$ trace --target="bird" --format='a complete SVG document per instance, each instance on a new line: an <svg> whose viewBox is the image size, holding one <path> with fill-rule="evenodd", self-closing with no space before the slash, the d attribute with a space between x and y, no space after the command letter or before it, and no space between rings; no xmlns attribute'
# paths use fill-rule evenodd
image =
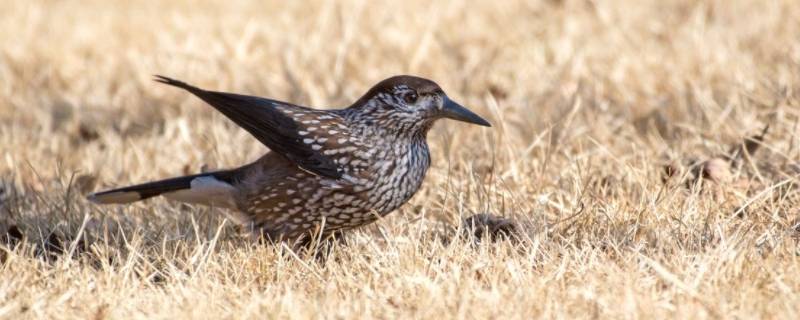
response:
<svg viewBox="0 0 800 320"><path fill-rule="evenodd" d="M224 208L227 216L255 237L272 241L307 241L318 236L327 237L369 224L399 208L418 191L431 164L431 155L427 141L427 133L438 119L452 119L491 128L489 122L448 97L439 85L432 80L410 75L392 76L376 84L350 106L339 109L317 109L261 97L206 90L168 77L156 75L154 80L189 92L220 112L266 146L270 150L255 161L237 168L182 176L94 193L86 197L96 204L124 204L159 196L181 202Z"/></svg>

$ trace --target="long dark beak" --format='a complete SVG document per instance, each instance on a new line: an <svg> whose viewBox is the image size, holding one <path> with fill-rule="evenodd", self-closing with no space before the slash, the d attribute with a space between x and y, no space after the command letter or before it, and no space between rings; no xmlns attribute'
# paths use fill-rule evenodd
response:
<svg viewBox="0 0 800 320"><path fill-rule="evenodd" d="M476 114L464 107L446 97L445 98L444 105L442 111L443 116L450 119L456 120L479 125L488 127L492 127L490 123Z"/></svg>

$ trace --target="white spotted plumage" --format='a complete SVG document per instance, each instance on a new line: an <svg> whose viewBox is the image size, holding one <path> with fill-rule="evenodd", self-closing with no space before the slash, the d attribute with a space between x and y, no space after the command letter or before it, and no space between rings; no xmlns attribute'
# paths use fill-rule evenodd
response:
<svg viewBox="0 0 800 320"><path fill-rule="evenodd" d="M149 184L112 190L96 195L92 199L109 202L134 201L167 192L171 196L196 202L225 200L224 205L240 210L240 222L271 239L296 239L308 234L324 224L324 233L348 229L369 223L403 205L419 190L431 161L426 138L427 132L436 120L443 117L442 112L445 102L453 104L433 81L411 76L398 76L381 81L350 107L337 110L317 110L263 98L203 90L174 79L159 76L158 81L184 89L198 96L249 132L271 150L255 162L239 168L205 176L185 177L199 180L187 188L187 181L181 178L163 181L167 185ZM462 120L487 126L486 121L455 104ZM147 193L137 193L141 188ZM147 190L152 185L157 189Z"/></svg>

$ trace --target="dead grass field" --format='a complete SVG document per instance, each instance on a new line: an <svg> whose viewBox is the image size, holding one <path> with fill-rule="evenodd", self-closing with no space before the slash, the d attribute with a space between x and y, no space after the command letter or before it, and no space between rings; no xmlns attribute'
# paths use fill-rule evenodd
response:
<svg viewBox="0 0 800 320"><path fill-rule="evenodd" d="M800 308L800 7L794 0L758 1L462 1L346 2L222 1L36 1L0 1L0 229L0 318L598 318L794 318ZM350 234L350 246L335 246L332 258L323 263L276 246L255 244L239 236L218 210L154 200L129 206L94 206L82 196L97 189L247 163L267 150L253 138L189 94L151 81L152 74L165 74L208 88L259 95L320 107L349 105L379 79L404 72L437 80L450 95L494 123L490 129L440 121L429 135L434 161L422 190L404 207L378 223ZM456 236L463 218L484 211L517 219L523 227L519 240L476 244ZM664 183L670 162L677 173ZM760 143L756 137L767 124L770 128ZM749 150L728 160L732 150ZM702 162L717 157L712 167Z"/></svg>

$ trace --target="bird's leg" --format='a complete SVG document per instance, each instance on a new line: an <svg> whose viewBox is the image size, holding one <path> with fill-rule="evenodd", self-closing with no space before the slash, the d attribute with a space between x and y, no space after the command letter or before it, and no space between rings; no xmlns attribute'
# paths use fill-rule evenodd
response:
<svg viewBox="0 0 800 320"><path fill-rule="evenodd" d="M332 230L334 231L323 230L321 234L317 231L306 234L295 242L293 248L298 252L304 252L307 254L314 254L314 256L318 261L322 262L326 261L333 251L334 246L338 243L341 247L347 245L347 241L343 230Z"/></svg>

